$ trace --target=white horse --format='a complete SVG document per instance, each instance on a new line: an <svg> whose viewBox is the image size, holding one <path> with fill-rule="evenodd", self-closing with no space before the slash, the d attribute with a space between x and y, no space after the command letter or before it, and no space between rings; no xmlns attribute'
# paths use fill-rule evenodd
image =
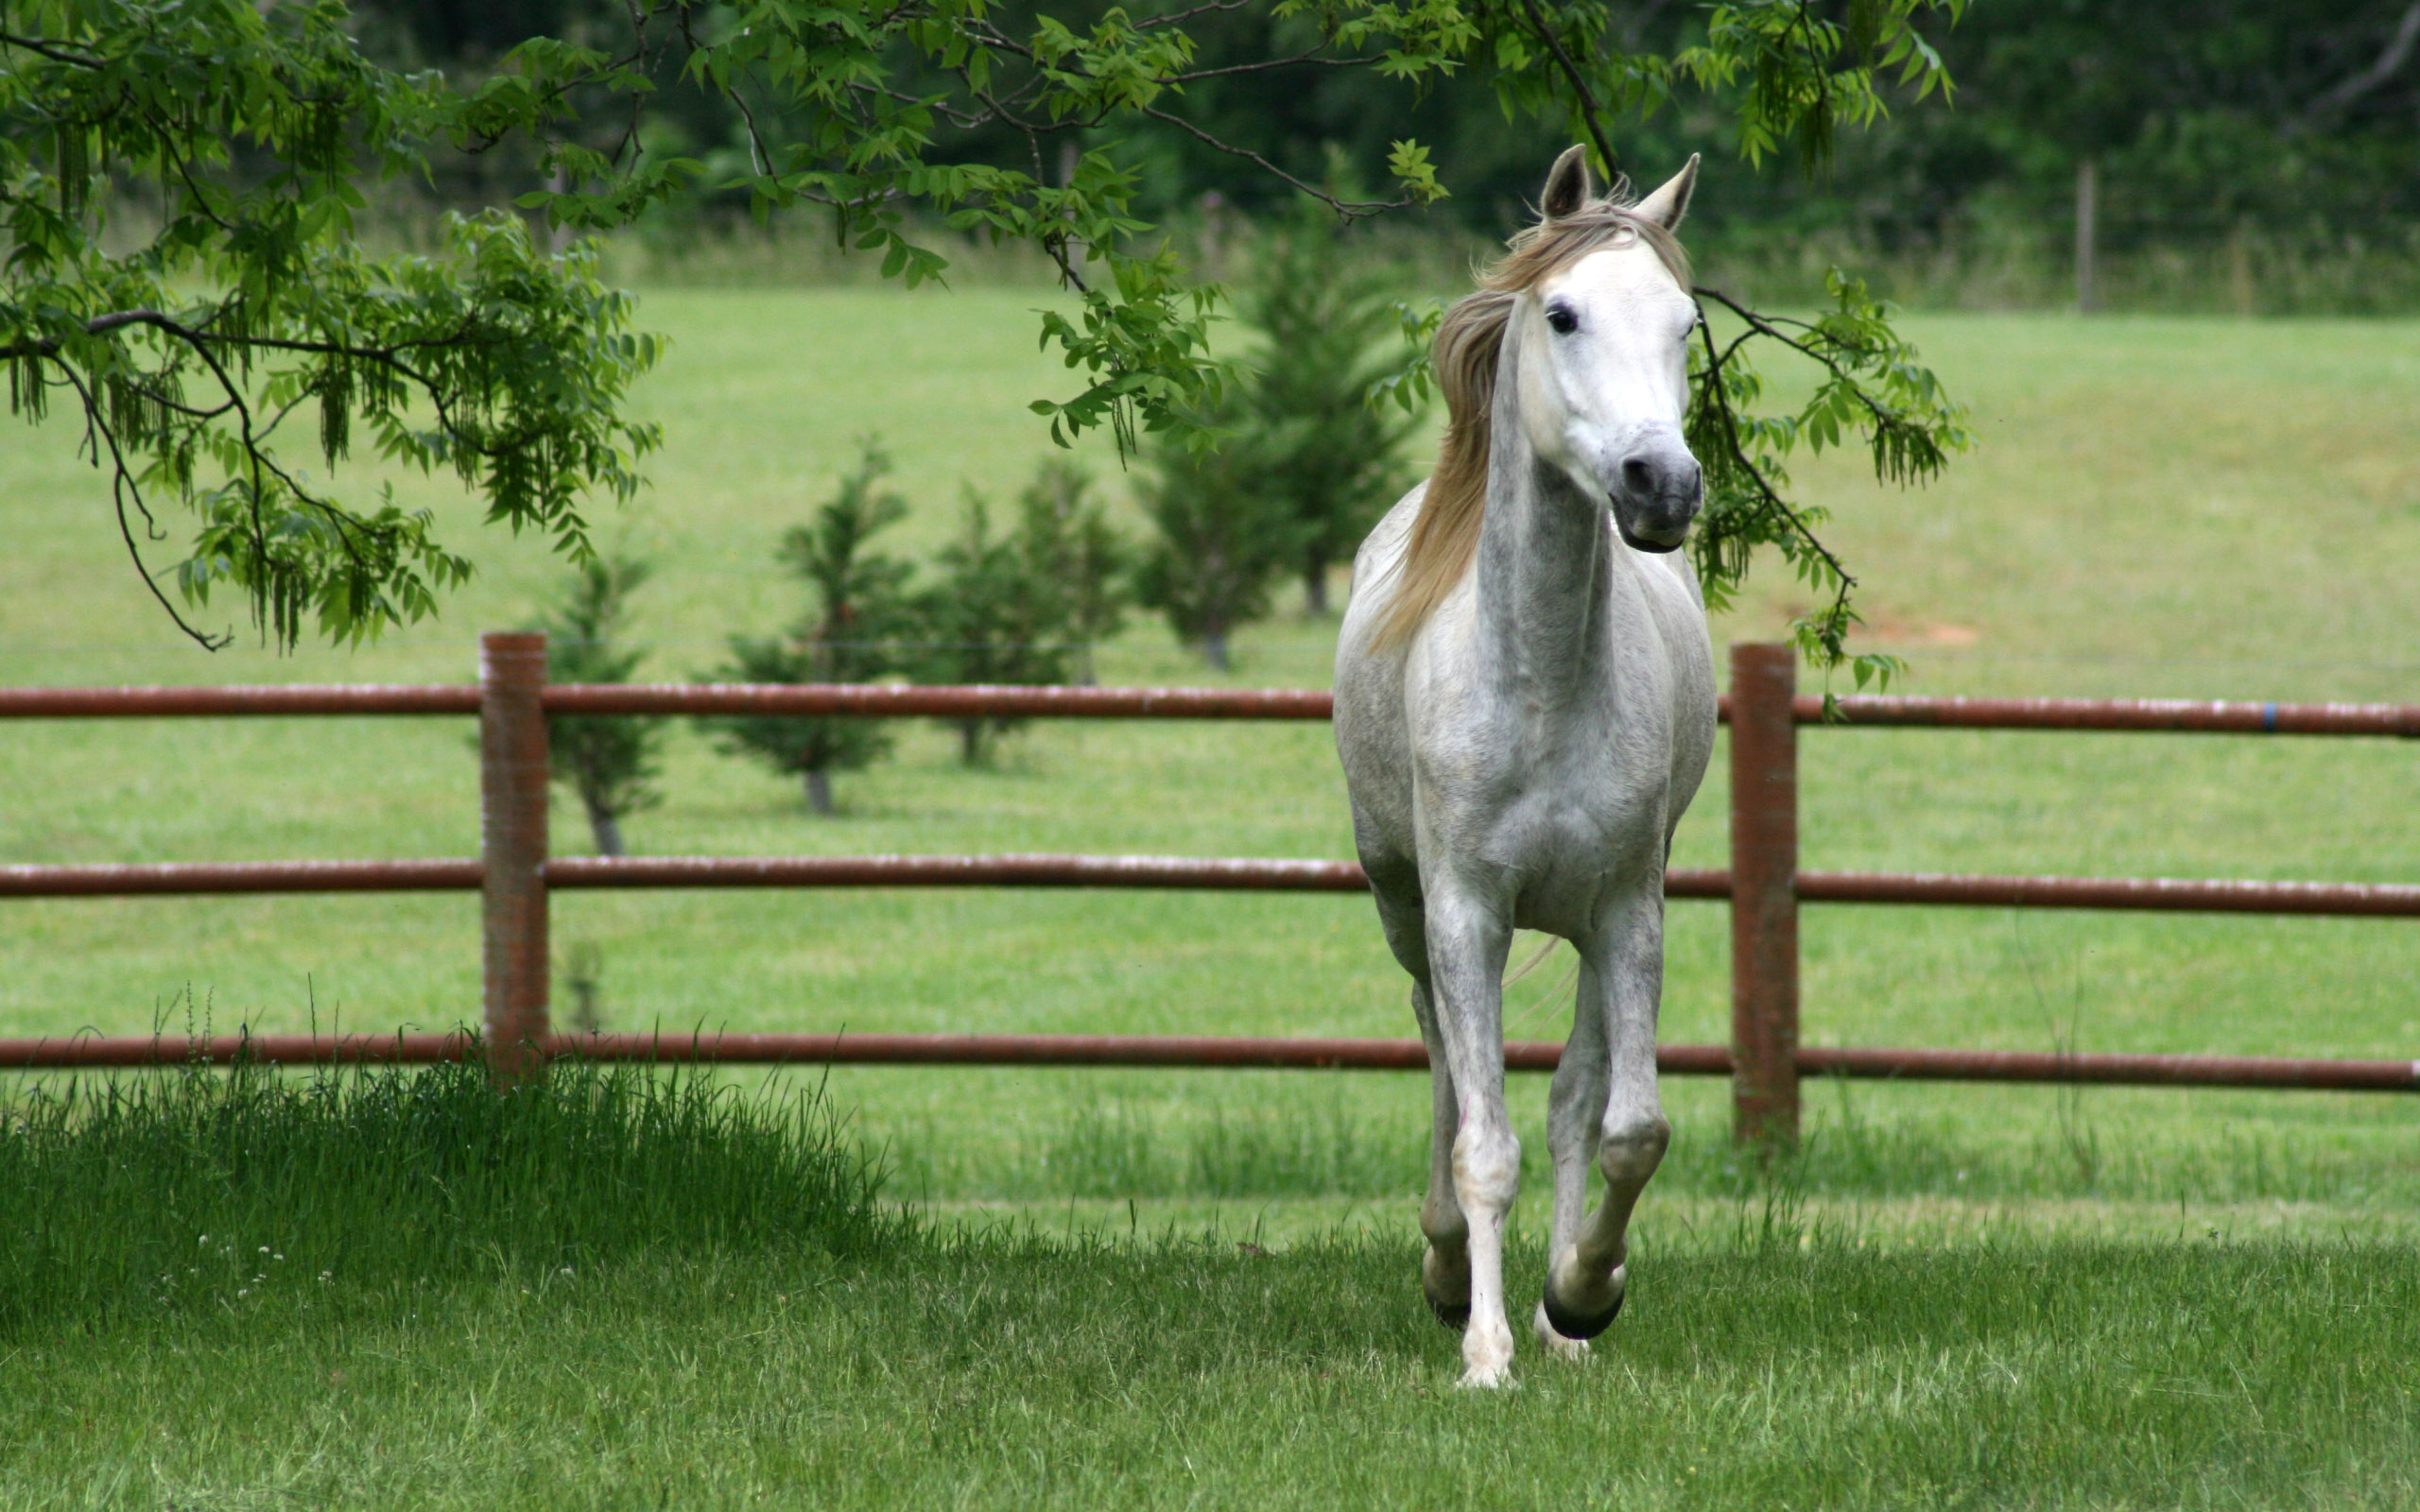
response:
<svg viewBox="0 0 2420 1512"><path fill-rule="evenodd" d="M1594 197L1580 148L1556 162L1543 192L1543 216L1443 318L1434 352L1450 424L1434 473L1389 513L1357 553L1336 672L1335 731L1350 791L1357 844L1391 949L1413 980L1412 1002L1433 1065L1434 1108L1423 1290L1442 1321L1463 1330L1464 1385L1504 1383L1514 1349L1502 1290L1502 1235L1520 1167L1504 1099L1502 978L1513 929L1538 929L1572 941L1581 960L1574 1023L1550 1091L1548 1132L1555 1178L1549 1266L1534 1326L1551 1351L1577 1356L1617 1314L1625 1294L1626 1225L1669 1141L1653 1063L1663 958L1663 880L1672 831L1703 779L1715 733L1716 696L1702 592L1678 548L1701 504L1701 470L1682 438L1687 344L1699 316L1673 237L1695 183L1697 161L1634 206ZM1591 1160L1607 1178L1602 1205L1582 1218Z"/></svg>

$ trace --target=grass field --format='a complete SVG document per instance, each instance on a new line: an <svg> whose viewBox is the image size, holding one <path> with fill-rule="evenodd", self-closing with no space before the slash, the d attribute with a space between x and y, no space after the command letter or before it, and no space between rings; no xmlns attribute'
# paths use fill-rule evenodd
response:
<svg viewBox="0 0 2420 1512"><path fill-rule="evenodd" d="M1577 1491L1665 1504L2400 1504L2413 1501L2408 1324L2420 1178L2420 1106L2378 1097L1887 1087L1809 1088L1811 1152L1784 1180L1786 1244L1764 1226L1776 1188L1729 1157L1720 1087L1668 1084L1680 1140L1641 1212L1640 1294L1599 1366L1476 1409L1442 1394L1453 1352L1409 1283L1426 1090L1399 1076L860 1070L834 1074L828 1091L934 1227L873 1269L668 1247L612 1266L592 1290L524 1298L495 1274L439 1285L406 1313L303 1300L179 1328L0 1339L0 1376L30 1382L0 1440L43 1446L0 1472L0 1501L69 1505L805 1500L1087 1503L1115 1480L1145 1501L1536 1503ZM1877 492L1849 458L1801 469L1867 582L1876 641L1913 661L1910 691L2419 700L2420 326L1927 316L1914 335L1975 411L1984 447L1927 493ZM1340 898L669 894L559 898L556 939L599 948L609 1026L1407 1034L1402 988L1363 903ZM605 527L662 563L642 605L657 675L683 678L789 611L768 545L827 490L859 431L885 431L916 509L905 544L940 540L964 481L1007 495L1046 446L1020 402L1063 382L1031 349L1030 293L660 294L645 309L677 342L648 397L672 438L649 497ZM1804 862L1812 867L2410 881L2420 877L2420 812L2409 743L1816 730L1804 740ZM2396 923L1832 908L1806 915L1806 1033L1816 1042L2407 1057L2420 1052L2420 933ZM841 816L810 821L787 785L678 736L665 807L628 827L647 853L1040 850L1340 857L1350 848L1323 728L1035 726L989 772L961 772L942 733L911 726L894 763L840 782ZM0 853L24 861L474 854L476 779L462 721L15 726L0 741ZM0 939L0 1036L178 1027L445 1026L476 1013L475 904L442 898L16 902ZM192 652L168 634L113 546L101 490L62 433L8 430L0 456L17 547L0 566L0 677L14 682L467 679L477 630L520 624L557 572L529 543L480 538L481 579L434 624L356 655ZM1726 925L1717 907L1675 905L1665 1038L1720 1040L1727 1019ZM1333 627L1288 613L1241 638L1237 682L1322 685ZM1100 659L1106 681L1213 681L1157 626L1140 622ZM1778 631L1793 587L1770 571L1716 630L1720 642ZM1559 1034L1552 967L1513 989L1513 1033ZM1720 862L1720 758L1675 861ZM410 481L403 490L471 529L458 500ZM1533 1147L1544 1086L1519 1092Z"/></svg>
<svg viewBox="0 0 2420 1512"><path fill-rule="evenodd" d="M2420 1368L2407 1343L2420 1280L2411 1231L2250 1236L2183 1216L2118 1240L2018 1222L1968 1232L1820 1210L1788 1178L1685 1196L1639 1246L1640 1297L1609 1355L1583 1366L1532 1364L1520 1390L1484 1400L1449 1388L1444 1340L1407 1283L1416 1254L1408 1237L1336 1230L1288 1246L1177 1224L1105 1236L1023 1224L942 1226L886 1215L822 1105L564 1069L544 1089L496 1100L472 1073L388 1074L285 1087L203 1075L137 1083L83 1114L39 1103L0 1135L0 1191L22 1207L0 1245L13 1286L0 1301L0 1503L25 1507L925 1506L1546 1506L1590 1503L1683 1507L2410 1505ZM1524 1278L1542 1259L1528 1237L1512 1248Z"/></svg>

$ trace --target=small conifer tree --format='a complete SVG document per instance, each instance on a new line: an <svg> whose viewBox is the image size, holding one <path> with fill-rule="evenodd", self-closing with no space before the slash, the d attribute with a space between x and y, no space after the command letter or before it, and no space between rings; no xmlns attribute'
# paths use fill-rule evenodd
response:
<svg viewBox="0 0 2420 1512"><path fill-rule="evenodd" d="M1403 447L1423 422L1420 413L1401 405L1369 404L1371 387L1401 365L1402 342L1391 271L1322 206L1305 200L1303 212L1262 246L1238 295L1242 318L1266 340L1257 370L1247 387L1246 421L1261 468L1261 483L1289 512L1296 526L1294 570L1300 575L1309 613L1327 613L1329 571L1335 562L1349 561L1363 538L1412 482Z"/></svg>
<svg viewBox="0 0 2420 1512"><path fill-rule="evenodd" d="M631 814L660 804L661 750L667 721L661 716L556 716L548 720L550 770L554 781L568 785L580 800L597 854L615 857L626 853L620 821ZM647 562L617 558L596 558L577 569L569 586L539 627L547 634L549 681L582 683L625 683L648 652L619 641L629 623L629 598L652 574Z"/></svg>
<svg viewBox="0 0 2420 1512"><path fill-rule="evenodd" d="M1130 599L1131 547L1109 522L1102 505L1094 495L1090 471L1065 455L1046 456L1020 496L1020 548L1029 576L1060 586L1065 634L1073 644L1075 680L1088 687L1096 682L1094 648L1121 629Z"/></svg>
<svg viewBox="0 0 2420 1512"><path fill-rule="evenodd" d="M916 667L919 681L1034 685L1065 682L1076 655L1069 640L1074 596L1053 573L1046 543L1037 543L1022 529L1002 536L994 530L987 500L970 489L963 503L959 533L932 559L937 578L917 596L918 620L925 641ZM962 763L976 766L989 760L998 737L1023 724L1022 720L977 716L948 721L959 731Z"/></svg>
<svg viewBox="0 0 2420 1512"><path fill-rule="evenodd" d="M902 669L902 643L914 631L907 586L910 566L868 548L870 540L906 516L906 501L895 492L877 490L892 462L874 438L863 439L859 462L811 523L792 528L782 540L781 558L808 589L808 610L787 637L770 639L733 636L728 662L709 675L714 680L771 683L865 682ZM833 812L830 773L861 769L890 750L891 738L879 722L866 719L735 715L700 721L717 736L718 749L766 762L777 771L801 777L808 809L823 816Z"/></svg>
<svg viewBox="0 0 2420 1512"><path fill-rule="evenodd" d="M1249 422L1246 404L1232 401L1199 418L1230 434L1210 451L1197 451L1180 439L1162 440L1150 450L1154 472L1138 487L1139 501L1157 530L1134 573L1137 599L1163 613L1180 639L1200 646L1210 667L1223 671L1229 667L1229 641L1235 629L1268 613L1273 583L1299 560L1302 530L1290 501L1270 485L1266 432Z"/></svg>

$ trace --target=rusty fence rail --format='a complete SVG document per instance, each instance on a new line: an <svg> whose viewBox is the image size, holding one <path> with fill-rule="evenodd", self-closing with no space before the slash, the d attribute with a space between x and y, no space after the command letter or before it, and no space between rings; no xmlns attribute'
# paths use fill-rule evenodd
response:
<svg viewBox="0 0 2420 1512"><path fill-rule="evenodd" d="M966 716L1325 721L1333 707L1325 691L891 685L547 684L543 636L483 636L478 684L0 689L0 718L478 715L481 732L482 855L460 859L0 867L0 898L479 890L483 896L484 1038L510 1076L552 1055L649 1060L1418 1069L1427 1062L1418 1040L1057 1036L728 1035L687 1040L553 1034L548 1018L548 894L557 889L752 887L1052 887L1363 892L1362 871L1353 862L1079 855L589 858L547 854L547 715L745 713L832 717ZM1799 696L1788 647L1736 645L1720 718L1732 727L1731 868L1668 873L1668 897L1730 901L1733 905L1733 1044L1662 1048L1666 1074L1729 1075L1742 1137L1789 1137L1798 1126L1798 1079L1808 1074L1889 1078L2420 1091L2420 1062L1803 1047L1799 1041L1797 909L1804 902L2420 918L2420 885L1822 872L1797 867L1796 743L1799 726L2420 737L2420 706L2123 700ZM0 1068L144 1065L189 1059L320 1062L458 1059L482 1041L458 1034L336 1038L252 1036L190 1041L95 1038L0 1040ZM1558 1046L1508 1045L1510 1070L1551 1070Z"/></svg>
<svg viewBox="0 0 2420 1512"><path fill-rule="evenodd" d="M764 857L549 857L539 872L549 890L749 888L1060 888L1152 890L1362 892L1368 884L1357 863L1340 861L1028 853L984 855L895 855ZM2420 918L2420 885L1796 871L1793 886L1799 902L2130 911ZM0 866L0 898L478 891L485 885L484 863L467 859ZM1733 895L1731 871L1676 868L1665 877L1668 899L1728 901Z"/></svg>
<svg viewBox="0 0 2420 1512"><path fill-rule="evenodd" d="M1332 696L1324 690L876 685L699 684L544 684L539 694L541 708L555 714L761 714L823 717L1018 717L1238 719L1322 722L1332 717ZM2018 699L1850 695L1830 699L1792 694L1791 720L1802 725L2068 731L2335 735L2420 737L2420 705L2036 698ZM211 686L0 688L0 719L476 714L482 709L482 685L283 684ZM1719 699L1720 718L1732 721L1732 697Z"/></svg>
<svg viewBox="0 0 2420 1512"><path fill-rule="evenodd" d="M1428 1067L1426 1046L1418 1040L1141 1036L796 1033L676 1035L550 1034L536 1046L547 1057L656 1064L866 1064L1417 1071ZM1800 1074L1858 1078L2361 1091L2420 1091L2420 1061L1802 1047L1795 1054ZM89 1037L0 1041L0 1069L140 1067L191 1063L338 1065L459 1061L481 1052L483 1039L458 1032L373 1036L230 1035L187 1040ZM1733 1075L1737 1061L1728 1046L1660 1045L1657 1069L1664 1074ZM1505 1061L1512 1072L1552 1072L1564 1048L1554 1041L1508 1041Z"/></svg>

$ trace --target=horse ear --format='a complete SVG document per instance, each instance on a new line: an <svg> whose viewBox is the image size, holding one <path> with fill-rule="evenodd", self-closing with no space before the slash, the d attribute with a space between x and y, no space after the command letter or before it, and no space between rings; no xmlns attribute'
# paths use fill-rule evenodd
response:
<svg viewBox="0 0 2420 1512"><path fill-rule="evenodd" d="M1685 214L1692 197L1700 164L1700 155L1692 154L1684 168L1671 179L1633 207L1635 214L1661 226L1668 231L1675 231Z"/></svg>
<svg viewBox="0 0 2420 1512"><path fill-rule="evenodd" d="M1559 156L1549 172L1541 199L1541 208L1544 220L1550 222L1569 216L1581 209L1594 194L1583 148L1575 145Z"/></svg>

